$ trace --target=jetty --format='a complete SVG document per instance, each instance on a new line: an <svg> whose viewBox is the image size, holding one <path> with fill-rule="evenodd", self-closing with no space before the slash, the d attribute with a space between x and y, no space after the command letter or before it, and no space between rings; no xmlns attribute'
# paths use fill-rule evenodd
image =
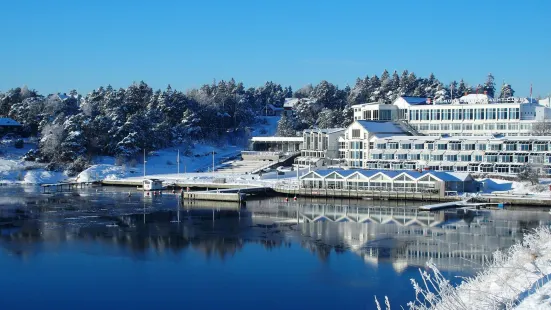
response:
<svg viewBox="0 0 551 310"><path fill-rule="evenodd" d="M58 183L40 184L43 193L55 193L66 192L71 191L77 189L82 189L88 186L99 185L102 183L100 182L62 182Z"/></svg>
<svg viewBox="0 0 551 310"><path fill-rule="evenodd" d="M244 188L240 188L220 189L216 190L196 191L182 191L182 196L183 200L200 200L217 201L232 202L236 202L240 203L246 201L247 196L256 195L265 195L273 189L266 187L246 187Z"/></svg>

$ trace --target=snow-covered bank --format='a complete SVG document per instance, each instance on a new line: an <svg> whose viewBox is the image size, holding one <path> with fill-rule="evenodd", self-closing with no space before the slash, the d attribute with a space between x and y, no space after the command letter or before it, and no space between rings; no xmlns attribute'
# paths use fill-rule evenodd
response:
<svg viewBox="0 0 551 310"><path fill-rule="evenodd" d="M493 261L489 264L475 277L466 279L455 289L439 272L430 261L426 266L433 272L421 271L423 282L419 283L412 280L417 299L408 304L409 309L551 309L551 299L549 295L551 291L551 282L548 282L551 272L551 231L549 227L543 226L526 235L522 244L514 245L506 251L494 253Z"/></svg>
<svg viewBox="0 0 551 310"><path fill-rule="evenodd" d="M67 178L65 174L61 172L52 172L44 169L46 165L41 163L31 162L23 160L23 156L31 149L37 147L35 142L30 139L23 139L24 143L23 148L15 148L13 139L2 139L0 142L0 183L9 184L32 184L53 183L58 182Z"/></svg>
<svg viewBox="0 0 551 310"><path fill-rule="evenodd" d="M529 181L511 181L496 179L479 179L484 185L484 193L493 194L523 195L537 196L538 197L547 198L551 197L551 192L550 187L551 183L551 179L547 178L541 178L539 184L532 185Z"/></svg>

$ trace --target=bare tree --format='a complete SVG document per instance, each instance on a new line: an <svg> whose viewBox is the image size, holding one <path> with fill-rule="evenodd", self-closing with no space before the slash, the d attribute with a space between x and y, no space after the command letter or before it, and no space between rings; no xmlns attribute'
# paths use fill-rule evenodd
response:
<svg viewBox="0 0 551 310"><path fill-rule="evenodd" d="M539 184L539 174L538 169L535 168L535 167L528 163L527 163L522 167L521 168L519 174L518 172L518 177L520 181L528 181L533 185Z"/></svg>
<svg viewBox="0 0 551 310"><path fill-rule="evenodd" d="M535 122L532 126L532 134L536 136L547 136L551 135L551 120L547 119L546 119Z"/></svg>

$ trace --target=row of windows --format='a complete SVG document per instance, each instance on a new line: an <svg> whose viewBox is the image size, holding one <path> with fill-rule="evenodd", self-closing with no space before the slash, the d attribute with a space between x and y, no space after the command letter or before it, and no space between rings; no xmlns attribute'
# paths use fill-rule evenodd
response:
<svg viewBox="0 0 551 310"><path fill-rule="evenodd" d="M489 123L483 124L461 123L445 123L441 124L409 124L417 130L422 131L485 131L483 130L492 131L503 131L510 130L508 131L529 130L533 129L531 123L526 124L512 123Z"/></svg>
<svg viewBox="0 0 551 310"><path fill-rule="evenodd" d="M409 110L409 120L433 120L437 121L442 120L497 120L520 119L520 108L472 108L460 109L454 108L456 109L439 109Z"/></svg>
<svg viewBox="0 0 551 310"><path fill-rule="evenodd" d="M493 143L485 144L487 143L457 142L452 141L448 143L429 142L423 143L401 143L395 142L375 143L371 142L368 147L371 149L381 149L396 150L400 149L407 150L413 149L414 150L441 150L464 151L472 151L476 150L485 151L538 151L540 152L551 151L551 146L548 142L534 143L529 143L525 142L517 143L509 143L497 144Z"/></svg>
<svg viewBox="0 0 551 310"><path fill-rule="evenodd" d="M473 164L475 165L463 166L451 166L443 165L429 166L430 170L441 171L474 172L499 173L512 174L516 174L520 172L522 165L498 164L487 164L483 165ZM374 169L390 169L399 170L403 169L412 170L417 170L425 167L415 163L395 163L379 162L377 163L365 163L363 168ZM551 167L544 167L541 172L544 174L551 174Z"/></svg>
<svg viewBox="0 0 551 310"><path fill-rule="evenodd" d="M496 163L500 162L505 163L551 163L551 156L537 155L477 155L462 155L418 154L371 154L368 159L377 160L398 160L402 161L405 160L414 161L418 160L429 161L438 161L461 162L483 162Z"/></svg>

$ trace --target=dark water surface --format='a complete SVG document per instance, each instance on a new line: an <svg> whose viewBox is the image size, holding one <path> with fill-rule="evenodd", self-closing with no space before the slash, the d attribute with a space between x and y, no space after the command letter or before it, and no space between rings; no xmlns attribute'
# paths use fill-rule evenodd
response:
<svg viewBox="0 0 551 310"><path fill-rule="evenodd" d="M415 298L409 278L417 278L428 257L432 257L443 273L455 283L459 281L455 276L472 275L495 249L505 248L521 239L525 231L551 220L547 210L502 210L459 214L454 210L434 213L416 212L415 203L381 201L300 199L296 202L284 202L279 198L248 202L246 208L224 203L199 203L180 206L176 195L148 198L131 189L109 188L87 189L63 195L43 195L36 187L0 187L0 309L163 309L173 307L189 309L215 309L230 308L253 309L375 309L374 296L389 296L394 309Z"/></svg>

